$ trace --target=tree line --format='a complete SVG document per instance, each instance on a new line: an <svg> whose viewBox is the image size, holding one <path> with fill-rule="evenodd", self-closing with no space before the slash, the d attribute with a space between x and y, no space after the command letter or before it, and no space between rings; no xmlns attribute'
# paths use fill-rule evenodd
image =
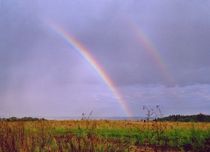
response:
<svg viewBox="0 0 210 152"><path fill-rule="evenodd" d="M39 118L27 117L18 118L16 117L11 117L9 118L0 118L0 121L34 121L47 120L43 118Z"/></svg>
<svg viewBox="0 0 210 152"><path fill-rule="evenodd" d="M166 117L160 118L159 118L156 120L163 121L172 121L187 122L210 122L210 115L206 115L201 113L200 114L194 115L171 115Z"/></svg>

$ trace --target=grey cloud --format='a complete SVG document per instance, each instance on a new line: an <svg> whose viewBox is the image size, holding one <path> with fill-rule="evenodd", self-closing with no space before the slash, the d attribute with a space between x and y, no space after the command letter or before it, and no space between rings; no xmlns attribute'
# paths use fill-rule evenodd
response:
<svg viewBox="0 0 210 152"><path fill-rule="evenodd" d="M148 103L152 105L159 103L166 106L166 113L175 113L187 111L192 113L200 110L206 112L209 106L209 86L210 62L209 58L210 54L209 47L210 26L209 11L210 4L207 0L198 1L176 0L172 1L164 0L141 1L133 0L126 1L118 0L114 1L110 0L101 0L103 1L91 0L86 1L80 0L70 1L66 0L62 1L41 0L35 1L0 1L0 99L1 115L8 115L16 114L21 115L27 114L36 115L53 115L57 106L60 112L57 112L58 115L78 115L82 112L94 109L98 115L123 115L114 98L103 81L94 69L79 54L71 45L67 43L47 25L48 21L54 22L62 27L68 32L72 32L82 44L87 47L90 53L94 55L97 60L102 66L116 85L123 93L134 114L139 114L138 104L139 105ZM175 83L172 85L166 80L155 59L140 41L137 37L137 29L141 30L148 39L150 43L161 57ZM132 22L137 25L136 30L131 26ZM22 105L22 110L17 109L18 104ZM46 106L52 106L49 110L45 112ZM188 108L190 102L192 106ZM84 107L88 104L88 108Z"/></svg>

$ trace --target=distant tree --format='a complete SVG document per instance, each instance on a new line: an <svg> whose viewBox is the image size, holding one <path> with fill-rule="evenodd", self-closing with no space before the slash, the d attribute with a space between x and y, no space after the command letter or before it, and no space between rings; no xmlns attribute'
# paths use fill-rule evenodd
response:
<svg viewBox="0 0 210 152"><path fill-rule="evenodd" d="M89 120L93 113L93 109L86 117L86 114L84 113L82 113L82 116L81 120Z"/></svg>
<svg viewBox="0 0 210 152"><path fill-rule="evenodd" d="M200 114L196 114L198 115L171 115L167 117L160 118L157 120L162 121L174 121L189 122L210 122L210 116L208 115Z"/></svg>
<svg viewBox="0 0 210 152"><path fill-rule="evenodd" d="M202 122L206 121L205 120L205 115L204 115L200 113L200 114L197 115L197 121Z"/></svg>
<svg viewBox="0 0 210 152"><path fill-rule="evenodd" d="M82 112L82 116L81 120L85 120L86 118L85 119L86 116L85 115L87 114L83 113Z"/></svg>
<svg viewBox="0 0 210 152"><path fill-rule="evenodd" d="M1 118L0 121L34 121L47 120L43 118L39 118L27 117L19 118L15 117L11 117L9 118Z"/></svg>
<svg viewBox="0 0 210 152"><path fill-rule="evenodd" d="M154 106L156 107L146 106L144 104L143 109L145 112L146 110L146 120L149 121L152 117L156 119L162 117L162 115L163 115L159 105Z"/></svg>
<svg viewBox="0 0 210 152"><path fill-rule="evenodd" d="M146 120L149 121L152 116L154 113L154 112L153 108L152 108L148 106L145 106L144 104L143 109L145 112L146 110Z"/></svg>

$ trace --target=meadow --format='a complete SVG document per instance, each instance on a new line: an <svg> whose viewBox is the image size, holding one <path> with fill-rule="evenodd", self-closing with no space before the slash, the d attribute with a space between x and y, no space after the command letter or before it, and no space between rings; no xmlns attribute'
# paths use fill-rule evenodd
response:
<svg viewBox="0 0 210 152"><path fill-rule="evenodd" d="M171 152L184 151L188 151L205 152L210 151L210 123L176 122L143 121L115 120L73 120L65 121L43 120L37 121L0 121L0 152L71 152L69 151L76 152L121 152L150 151L167 151Z"/></svg>

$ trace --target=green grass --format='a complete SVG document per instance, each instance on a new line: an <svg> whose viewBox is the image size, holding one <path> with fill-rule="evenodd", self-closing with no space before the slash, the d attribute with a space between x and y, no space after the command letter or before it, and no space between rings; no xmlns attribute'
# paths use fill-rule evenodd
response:
<svg viewBox="0 0 210 152"><path fill-rule="evenodd" d="M41 151L41 149L59 151L63 150L70 151L128 151L129 149L143 147L158 148L162 147L166 148L175 148L179 150L190 149L192 151L199 151L197 150L209 151L205 149L210 143L208 144L210 137L210 124L188 123L175 123L177 124L169 123L149 122L145 123L141 122L115 121L38 121L36 122L0 122L0 152L7 151L15 151L19 149L24 152L27 151Z"/></svg>
<svg viewBox="0 0 210 152"><path fill-rule="evenodd" d="M98 128L100 129L96 129L92 132L99 137L110 138L116 138L124 140L128 139L132 142L142 144L147 141L151 144L157 144L157 140L163 146L166 141L164 140L167 140L169 146L174 147L181 147L186 144L192 143L196 143L197 146L201 146L205 139L210 137L210 129L208 130L203 130L192 128L186 129L180 128L176 129L176 128L169 130L164 131L158 135L156 130L148 129L143 130L137 129L119 128ZM89 129L85 128L72 128L74 129L60 128L59 127L52 130L53 134L60 135L62 135L70 133L79 136L86 136L90 131Z"/></svg>

